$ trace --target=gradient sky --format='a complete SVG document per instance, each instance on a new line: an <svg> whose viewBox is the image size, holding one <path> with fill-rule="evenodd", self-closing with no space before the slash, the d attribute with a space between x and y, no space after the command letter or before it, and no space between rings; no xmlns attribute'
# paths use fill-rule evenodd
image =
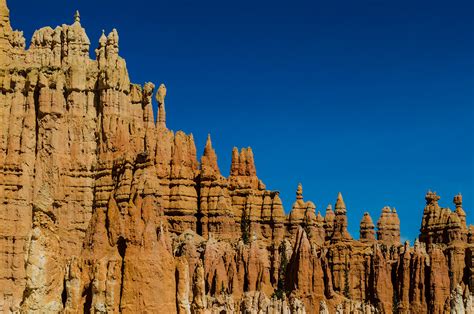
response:
<svg viewBox="0 0 474 314"><path fill-rule="evenodd" d="M28 42L35 28L72 23L74 11L78 8L94 49L102 30L118 29L120 37L120 54L126 59L132 81L138 83L149 81L166 84L168 89L167 105L168 127L194 133L199 154L202 153L207 133L211 133L222 173L228 176L232 146L251 146L254 151L258 175L270 189L279 190L287 212L294 200L297 183L303 182L305 200L312 200L323 213L328 203L335 203L338 190L342 192L348 208L349 232L358 239L359 221L367 210L376 222L384 205L396 207L402 222L402 238L412 240L418 235L426 190L433 189L441 195L441 205L452 207L452 195L462 191L469 222L474 222L472 211L474 194L474 18L474 1L274 1L139 1L95 0L67 1L61 0L23 1L9 0L13 27L24 31Z"/></svg>

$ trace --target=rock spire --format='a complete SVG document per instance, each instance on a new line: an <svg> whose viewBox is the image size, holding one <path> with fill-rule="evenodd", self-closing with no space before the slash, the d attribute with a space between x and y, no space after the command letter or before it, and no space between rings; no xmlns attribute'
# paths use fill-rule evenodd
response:
<svg viewBox="0 0 474 314"><path fill-rule="evenodd" d="M75 23L79 23L79 25L81 20L79 11L77 10L75 13L74 17L74 21Z"/></svg>
<svg viewBox="0 0 474 314"><path fill-rule="evenodd" d="M347 222L347 217L346 212L347 214L346 206L343 199L341 191L339 192L337 198L335 206L334 232L331 239L334 242L349 240L352 239L347 230L348 223Z"/></svg>
<svg viewBox="0 0 474 314"><path fill-rule="evenodd" d="M360 238L361 242L374 242L375 240L375 226L369 213L365 212L360 224Z"/></svg>
<svg viewBox="0 0 474 314"><path fill-rule="evenodd" d="M217 178L217 176L220 176L220 171L217 162L217 156L212 146L211 135L209 134L207 138L206 144L205 147L201 160L201 176L205 176L205 177L209 176Z"/></svg>
<svg viewBox="0 0 474 314"><path fill-rule="evenodd" d="M387 244L393 244L397 245L400 244L400 221L397 213L395 208L391 209L390 207L386 206L382 210L381 215L377 223L377 239Z"/></svg>
<svg viewBox="0 0 474 314"><path fill-rule="evenodd" d="M166 118L165 99L167 94L167 90L165 85L163 84L162 83L158 89L156 96L156 99L158 103L158 126L166 128Z"/></svg>

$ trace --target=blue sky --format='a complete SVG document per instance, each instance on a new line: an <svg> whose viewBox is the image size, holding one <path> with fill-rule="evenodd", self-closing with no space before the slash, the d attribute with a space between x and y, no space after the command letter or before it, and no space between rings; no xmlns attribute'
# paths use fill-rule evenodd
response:
<svg viewBox="0 0 474 314"><path fill-rule="evenodd" d="M45 0L25 3L9 0L13 27L24 30L28 41L36 28L71 23L75 9L80 9L83 24L95 49L102 29L118 28L120 39L120 53L127 61L131 79L137 83L151 81L157 84L164 82L168 87L167 108L169 128L194 133L198 151L202 152L207 134L211 133L222 173L228 175L232 146L251 146L254 151L258 175L270 189L279 190L287 212L294 200L297 183L303 182L305 200L312 200L323 213L328 203L335 203L338 190L342 192L348 208L349 228L352 235L358 237L359 222L366 210L377 220L384 205L396 207L402 222L402 238L413 240L418 235L426 191L433 188L442 196L441 205L453 208L452 197L460 191L464 196L464 207L471 223L474 193L473 119L474 115L474 1L247 1L146 1L89 0L73 1Z"/></svg>

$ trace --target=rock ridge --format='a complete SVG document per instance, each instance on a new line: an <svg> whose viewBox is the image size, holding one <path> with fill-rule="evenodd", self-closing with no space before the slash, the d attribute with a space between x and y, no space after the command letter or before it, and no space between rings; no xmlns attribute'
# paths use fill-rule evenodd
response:
<svg viewBox="0 0 474 314"><path fill-rule="evenodd" d="M114 29L108 34L102 33L96 45L94 60L89 57L91 44L77 11L70 25L41 28L34 33L28 49L23 33L12 29L6 0L0 2L0 313L134 313L138 311L154 313L473 313L472 296L474 281L474 226L466 226L466 212L462 204L462 195L453 196L454 210L439 206L440 196L428 191L419 237L414 244L400 242L400 221L395 208L383 207L376 224L367 212L361 219L359 240L348 233L347 207L341 192L322 216L313 201L304 201L302 184L297 185L295 201L289 213L285 213L278 191L269 191L257 175L254 153L251 148L233 149L229 178L222 176L210 134L199 162L193 135L167 129L166 121L166 86L146 83L142 86L130 82L125 60L120 56L118 31ZM156 120L153 110L153 98L158 103Z"/></svg>

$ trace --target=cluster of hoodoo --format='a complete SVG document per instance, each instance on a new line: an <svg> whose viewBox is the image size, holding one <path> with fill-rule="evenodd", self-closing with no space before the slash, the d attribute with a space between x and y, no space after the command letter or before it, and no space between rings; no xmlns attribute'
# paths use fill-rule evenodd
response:
<svg viewBox="0 0 474 314"><path fill-rule="evenodd" d="M341 193L323 216L312 201L304 201L302 184L298 185L294 205L286 216L278 191L269 191L258 177L252 148L233 149L229 178L221 174L216 153L209 135L199 163L193 135L167 129L165 104L167 89L162 83L156 91L153 83L131 84L124 59L119 54L119 36L116 29L99 37L95 60L89 57L90 42L77 12L71 25L42 28L35 32L28 50L22 33L11 28L6 0L0 1L0 312L11 313L199 313L474 313L471 293L474 289L474 226L467 227L461 194L454 197L455 211L440 207L437 193L427 192L420 237L413 246L400 244L400 222L395 209L384 207L376 227L368 212L361 219L359 240L353 239L348 231L347 208ZM158 110L156 120L153 108L154 94Z"/></svg>

